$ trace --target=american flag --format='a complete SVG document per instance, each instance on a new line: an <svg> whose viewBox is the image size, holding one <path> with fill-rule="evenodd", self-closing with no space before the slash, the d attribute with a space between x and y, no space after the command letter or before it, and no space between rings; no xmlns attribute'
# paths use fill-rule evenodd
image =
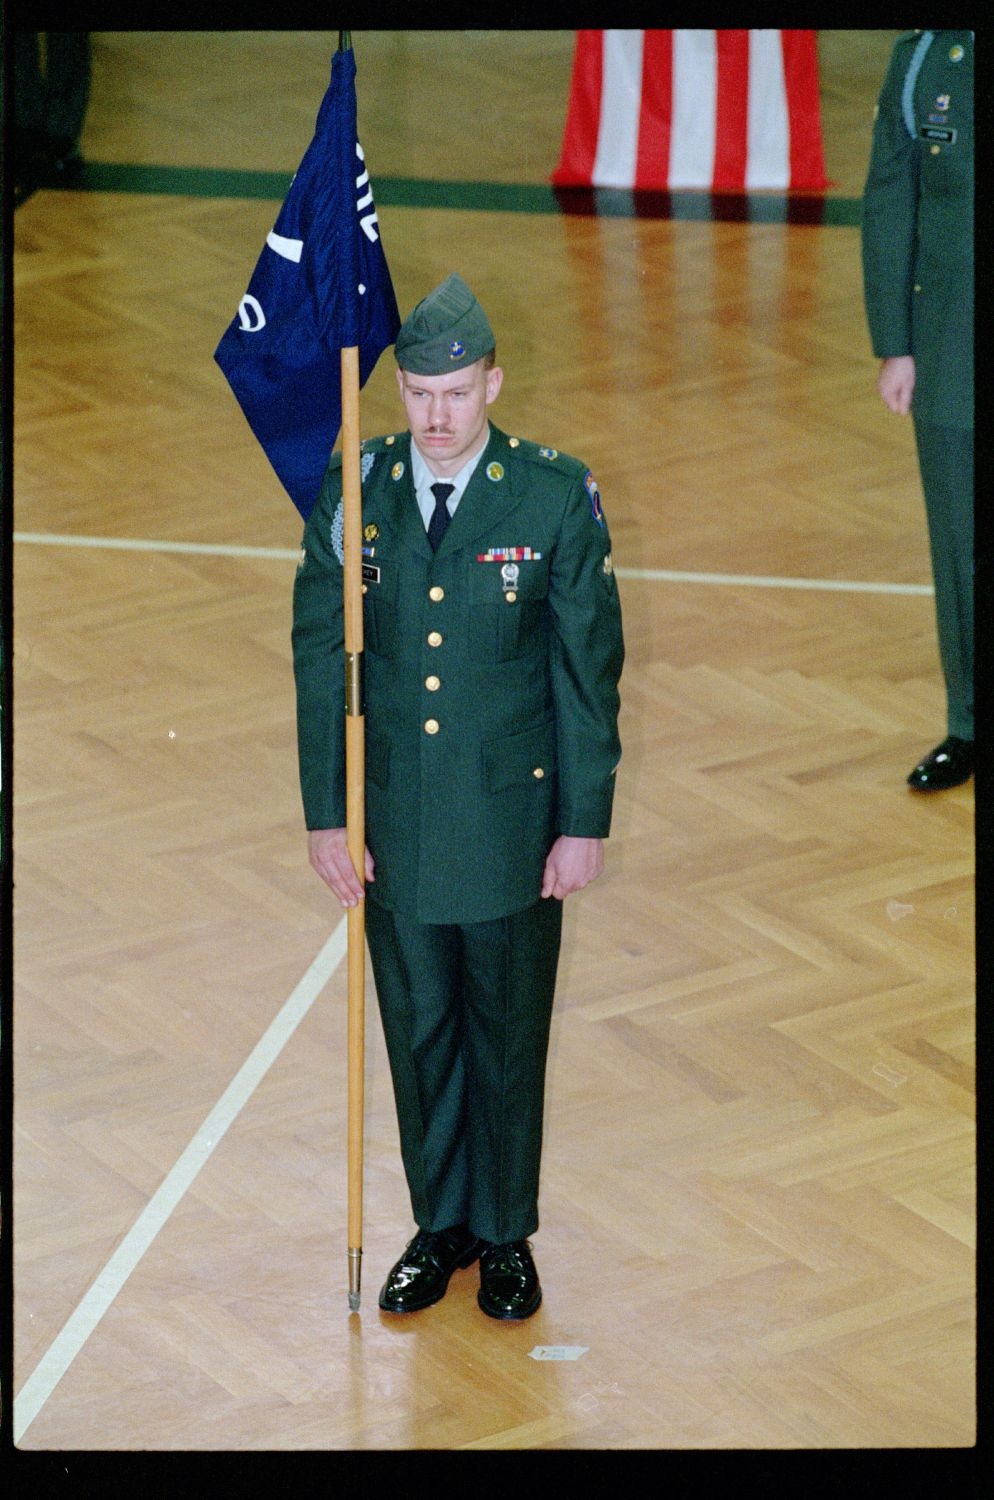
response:
<svg viewBox="0 0 994 1500"><path fill-rule="evenodd" d="M823 189L828 185L824 169L818 85L816 34L813 30L606 29L578 31L566 124L560 160L552 179L556 185L661 190L682 188L740 193L754 189Z"/></svg>

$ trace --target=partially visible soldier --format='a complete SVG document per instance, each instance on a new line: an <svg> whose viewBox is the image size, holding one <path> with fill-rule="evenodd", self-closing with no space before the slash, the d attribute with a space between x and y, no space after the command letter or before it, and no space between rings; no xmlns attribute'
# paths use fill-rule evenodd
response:
<svg viewBox="0 0 994 1500"><path fill-rule="evenodd" d="M890 411L912 414L929 528L940 653L947 695L947 736L910 772L908 784L921 791L941 790L965 782L974 770L973 541L974 399L973 321L974 317L973 246L974 135L973 126L974 32L921 30L903 33L896 43L877 106L868 174L863 197L862 239L865 303L874 354L882 358L877 388Z"/></svg>
<svg viewBox="0 0 994 1500"><path fill-rule="evenodd" d="M490 322L468 285L453 274L415 307L396 336L397 377L409 430L362 444L366 789L365 926L393 1081L404 1164L417 1232L387 1277L378 1302L390 1313L412 1313L441 1299L455 1270L480 1260L479 1307L492 1318L523 1319L536 1311L543 1295L527 1238L536 1230L545 1068L564 898L600 875L620 750L617 728L623 641L610 541L595 480L580 460L501 432L487 417L503 383ZM312 866L346 907L365 895L346 848L345 811L341 456L334 455L304 535L304 552L295 587L293 637L301 782Z"/></svg>

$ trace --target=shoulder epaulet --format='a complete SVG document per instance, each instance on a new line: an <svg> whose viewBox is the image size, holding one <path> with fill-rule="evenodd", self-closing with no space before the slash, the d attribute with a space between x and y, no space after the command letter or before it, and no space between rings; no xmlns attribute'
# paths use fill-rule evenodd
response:
<svg viewBox="0 0 994 1500"><path fill-rule="evenodd" d="M394 434L366 438L361 442L360 449L363 454L374 454L388 451L399 439L398 435Z"/></svg>
<svg viewBox="0 0 994 1500"><path fill-rule="evenodd" d="M549 445L541 445L511 436L507 441L509 447L516 450L519 457L546 469L551 468L572 478L582 478L587 471L587 466L580 460Z"/></svg>

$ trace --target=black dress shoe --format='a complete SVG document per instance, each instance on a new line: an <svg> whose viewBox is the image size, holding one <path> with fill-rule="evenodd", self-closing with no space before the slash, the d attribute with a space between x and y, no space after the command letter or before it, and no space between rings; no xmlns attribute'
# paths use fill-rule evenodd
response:
<svg viewBox="0 0 994 1500"><path fill-rule="evenodd" d="M918 790L925 791L947 789L965 782L974 772L974 741L950 736L929 753L914 769L907 778L908 784Z"/></svg>
<svg viewBox="0 0 994 1500"><path fill-rule="evenodd" d="M526 1239L513 1242L486 1246L480 1254L480 1270L481 1282L478 1298L479 1305L486 1314L497 1319L525 1319L536 1311L542 1301L542 1293L536 1268L530 1252L530 1244Z"/></svg>
<svg viewBox="0 0 994 1500"><path fill-rule="evenodd" d="M440 1231L420 1230L407 1246L404 1254L391 1270L379 1295L379 1307L397 1313L413 1312L434 1304L444 1296L451 1276L457 1267L467 1267L478 1258L483 1243L463 1224Z"/></svg>

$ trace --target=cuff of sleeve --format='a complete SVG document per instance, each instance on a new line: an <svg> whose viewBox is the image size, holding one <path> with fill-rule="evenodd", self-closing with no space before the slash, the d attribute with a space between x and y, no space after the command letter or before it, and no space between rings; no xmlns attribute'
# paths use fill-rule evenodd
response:
<svg viewBox="0 0 994 1500"><path fill-rule="evenodd" d="M557 830L559 834L571 837L594 838L607 838L610 832L615 782L613 775L610 783L597 794L586 799L582 805L563 810L557 820Z"/></svg>

